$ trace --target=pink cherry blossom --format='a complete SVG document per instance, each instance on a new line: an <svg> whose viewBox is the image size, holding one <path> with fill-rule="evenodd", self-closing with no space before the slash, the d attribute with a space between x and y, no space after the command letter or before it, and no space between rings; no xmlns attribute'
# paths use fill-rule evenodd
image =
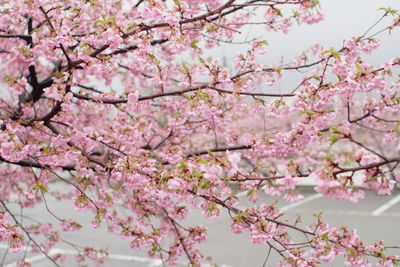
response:
<svg viewBox="0 0 400 267"><path fill-rule="evenodd" d="M235 44L250 25L260 25L264 33L288 34L292 27L306 27L326 19L319 1L218 0L140 1L14 0L0 7L0 80L0 242L7 244L12 252L41 253L56 265L62 264L66 255L53 255L52 250L68 240L71 230L78 234L88 226L95 232L106 229L117 238L126 239L129 248L147 251L149 256L171 265L184 261L193 267L212 263L200 248L207 240L207 229L189 219L198 214L213 220L226 216L231 232L248 236L249 242L269 247L280 255L278 266L313 266L342 259L347 266L369 266L373 260L379 267L399 264L399 257L387 249L382 241L365 245L355 230L344 227L332 228L320 214L308 225L300 226L301 217L292 222L277 201L262 202L261 192L282 201L297 202L304 198L297 187L303 179L314 181L313 189L324 197L357 203L370 189L379 194L391 194L400 178L399 138L400 84L398 79L400 59L395 55L377 65L367 56L385 48L375 24L366 32L339 42L342 46L329 48L317 43L286 62L264 61L262 55L275 53L266 40L258 39L243 43L235 56L224 59L210 52L226 43ZM76 248L80 251L74 259L78 265L100 265L107 257L107 251L89 246ZM63 201L66 206L91 218L86 222L62 217L52 209L53 201ZM395 34L399 25L398 10L382 9L382 31ZM30 209L44 208L50 217L22 220L18 214L29 214ZM30 266L28 261L20 260L18 266ZM247 193L246 201L240 198L241 192Z"/></svg>

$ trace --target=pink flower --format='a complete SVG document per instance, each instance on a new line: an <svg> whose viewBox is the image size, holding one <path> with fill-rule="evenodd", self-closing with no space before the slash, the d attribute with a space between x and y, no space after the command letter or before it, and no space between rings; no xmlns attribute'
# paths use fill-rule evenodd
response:
<svg viewBox="0 0 400 267"><path fill-rule="evenodd" d="M319 22L323 20L324 20L324 14L320 13L313 14L309 13L304 13L301 17L301 21L304 22L308 24L314 24Z"/></svg>
<svg viewBox="0 0 400 267"><path fill-rule="evenodd" d="M63 232L64 231L76 231L80 229L81 227L82 226L78 223L72 220L64 220L61 224Z"/></svg>
<svg viewBox="0 0 400 267"><path fill-rule="evenodd" d="M303 199L304 197L303 195L299 194L289 193L291 194L286 194L284 195L284 199L289 202L297 202Z"/></svg>

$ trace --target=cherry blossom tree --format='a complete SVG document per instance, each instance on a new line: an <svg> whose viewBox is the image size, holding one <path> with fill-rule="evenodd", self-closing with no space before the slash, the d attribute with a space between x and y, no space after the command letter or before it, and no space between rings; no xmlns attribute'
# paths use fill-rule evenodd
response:
<svg viewBox="0 0 400 267"><path fill-rule="evenodd" d="M400 107L398 71L400 59L395 57L380 66L369 64L365 57L380 47L379 34L388 31L395 34L400 18L396 10L384 8L379 11L387 24L382 28L374 24L364 33L344 41L342 47L331 48L315 45L288 64L259 61L259 57L269 49L265 40L249 41L247 52L237 54L231 67L222 64L221 59L207 56L207 51L225 42L232 42L244 26L262 23L265 30L286 33L296 25L317 23L325 17L317 0L15 0L0 2L0 57L1 61L0 136L0 241L7 243L13 252L28 250L43 254L57 266L62 265L63 255L50 255L49 250L65 240L66 231L79 231L81 224L77 221L59 216L56 211L48 210L58 223L25 221L9 207L14 202L23 210L47 204L46 198L73 200L73 209L92 214L94 228L105 226L112 232L130 241L132 249L148 251L149 256L160 259L167 266L183 261L196 267L209 260L197 246L207 240L207 230L186 220L189 214L198 210L210 219L229 213L233 234L249 234L249 241L269 248L281 256L280 266L315 266L341 256L348 266L367 266L374 261L381 267L399 264L400 256L388 254L383 241L365 245L353 229L330 227L319 214L313 224L303 228L295 221L289 221L274 203L257 204L248 208L239 208L238 192L245 191L249 199L255 202L259 192L296 202L304 198L295 188L303 178L314 179L316 191L325 197L355 202L363 198L365 189L376 190L378 194L390 194L396 182L400 180L399 163ZM274 86L280 79L300 70L304 76L283 93L275 93ZM94 260L100 264L107 254L93 247L81 248L77 261ZM56 189L55 183L65 184L62 191ZM362 181L359 187L355 185L356 176ZM30 266L22 260L20 266Z"/></svg>

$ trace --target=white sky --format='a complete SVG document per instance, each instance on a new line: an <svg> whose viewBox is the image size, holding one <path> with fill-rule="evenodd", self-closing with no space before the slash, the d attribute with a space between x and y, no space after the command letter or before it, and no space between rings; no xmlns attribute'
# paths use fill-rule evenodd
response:
<svg viewBox="0 0 400 267"><path fill-rule="evenodd" d="M325 15L325 20L319 23L312 25L308 25L294 26L287 35L280 33L268 32L263 30L263 26L250 26L237 41L242 41L256 37L267 40L269 44L269 52L265 57L266 61L275 62L283 56L287 63L294 57L313 45L319 43L327 47L341 48L343 39L361 35L383 15L385 12L376 10L381 7L390 7L394 9L400 9L400 0L321 0L321 4L322 10ZM371 58L372 63L379 64L392 57L400 56L398 52L400 43L400 27L393 32L391 36L387 34L382 34L377 36L386 40L386 41L377 54ZM224 55L230 60L239 50L244 51L247 45L228 45L223 46L217 50L215 55ZM375 29L380 29L388 24L382 23Z"/></svg>
<svg viewBox="0 0 400 267"><path fill-rule="evenodd" d="M257 38L269 41L268 53L259 57L259 62L271 66L278 63L282 58L284 63L289 63L305 50L316 44L322 44L326 49L332 48L340 49L343 45L343 40L362 35L370 27L384 14L384 11L378 9L382 7L386 8L390 7L394 9L400 10L400 0L321 0L321 9L325 16L325 20L319 23L311 25L304 24L300 26L294 25L291 29L288 34L278 33L265 30L265 26L253 25L247 27L235 41L240 42ZM400 46L400 27L397 27L390 35L386 32L377 36L377 38L383 41L382 46L370 56L366 57L368 63L377 65L378 66L389 59L400 56L399 50ZM207 51L207 55L211 55L215 57L224 57L228 66L232 63L234 57L240 51L245 52L249 45L224 44L219 47L211 51ZM280 93L289 92L297 86L302 73L290 73L274 88L265 88L261 89L270 92ZM369 33L373 33L389 25L393 18L389 16L379 24ZM257 21L258 21L262 21L261 17Z"/></svg>

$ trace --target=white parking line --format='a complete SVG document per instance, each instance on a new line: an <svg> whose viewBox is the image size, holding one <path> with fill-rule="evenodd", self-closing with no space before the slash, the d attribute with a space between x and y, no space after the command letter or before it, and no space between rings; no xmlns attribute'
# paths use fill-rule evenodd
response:
<svg viewBox="0 0 400 267"><path fill-rule="evenodd" d="M150 267L151 266L162 266L162 261L158 259L153 259L142 257L126 255L114 254L109 254L109 255L105 257L108 259L124 261L144 263L148 263ZM72 255L76 255L79 253L75 250L71 250L55 248L52 248L48 253L49 256L53 256L57 254ZM36 262L42 260L46 258L46 256L42 254L38 255L37 255L30 257L25 258L25 261L31 263ZM17 264L18 260L5 265L3 266L6 267L13 267L17 266ZM8 245L2 244L0 244L0 249L8 249ZM25 247L23 249L29 249L32 247Z"/></svg>
<svg viewBox="0 0 400 267"><path fill-rule="evenodd" d="M300 206L317 199L322 197L322 195L318 193L317 193L298 201L298 202L287 205L280 208L280 211L285 212L292 209ZM239 198L241 198L247 195L247 191L242 191L238 193L235 195ZM239 208L241 208L240 205Z"/></svg>
<svg viewBox="0 0 400 267"><path fill-rule="evenodd" d="M370 211L349 210L341 210L325 209L321 209L324 215L325 214L341 215L348 216L372 216ZM385 217L400 217L400 212L385 212L385 213L380 215L380 216ZM310 212L310 210L306 209L298 209L295 211L300 212Z"/></svg>
<svg viewBox="0 0 400 267"><path fill-rule="evenodd" d="M393 198L389 201L382 205L378 208L371 212L371 215L374 216L378 216L380 215L387 210L393 206L397 203L400 202L400 194Z"/></svg>
<svg viewBox="0 0 400 267"><path fill-rule="evenodd" d="M312 201L322 197L322 195L318 193L316 194L314 194L299 201L288 205L282 206L284 207L279 208L280 211L285 212L298 207Z"/></svg>
<svg viewBox="0 0 400 267"><path fill-rule="evenodd" d="M122 261L133 262L144 263L148 263L145 267L150 267L163 266L162 260L158 259L153 259L142 257L125 255L117 254L110 254L105 258L109 259ZM79 253L75 250L71 250L55 248L52 248L48 253L49 256L53 256L57 254L72 255L76 255ZM29 257L25 258L25 262L33 263L41 260L46 259L46 256L42 254ZM10 263L3 266L4 267L16 267L18 260ZM4 244L0 244L0 249L8 249L8 245ZM208 267L215 266L209 264L203 264L202 266ZM31 245L23 248L23 250L27 249L31 249ZM222 264L221 267L231 267L228 265ZM177 265L186 266L186 264L181 263Z"/></svg>

